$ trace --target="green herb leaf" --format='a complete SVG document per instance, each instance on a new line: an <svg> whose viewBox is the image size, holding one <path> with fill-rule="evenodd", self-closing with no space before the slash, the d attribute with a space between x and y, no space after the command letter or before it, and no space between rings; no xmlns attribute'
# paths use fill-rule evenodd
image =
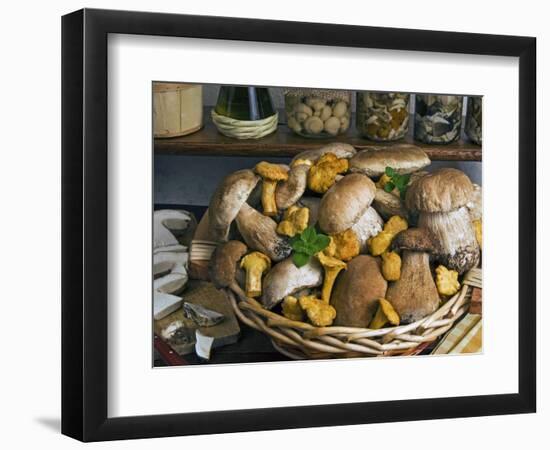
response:
<svg viewBox="0 0 550 450"><path fill-rule="evenodd" d="M309 254L310 250L310 245L306 242L299 240L292 244L293 251Z"/></svg>
<svg viewBox="0 0 550 450"><path fill-rule="evenodd" d="M314 244L316 252L314 253L321 251L327 247L330 243L330 238L327 236L323 234L318 234L316 237L315 243Z"/></svg>
<svg viewBox="0 0 550 450"><path fill-rule="evenodd" d="M389 193L393 191L395 187L394 183L390 182L387 182L384 186L384 191L388 193Z"/></svg>
<svg viewBox="0 0 550 450"><path fill-rule="evenodd" d="M385 169L385 174L389 177L393 177L395 174L395 170L391 167L387 166Z"/></svg>
<svg viewBox="0 0 550 450"><path fill-rule="evenodd" d="M300 237L302 241L307 242L313 242L315 239L317 234L314 228L314 227L309 226L311 227L307 227L301 234Z"/></svg>
<svg viewBox="0 0 550 450"><path fill-rule="evenodd" d="M307 264L310 258L310 255L304 253L298 252L297 252L293 254L293 260L294 264L298 267L301 267Z"/></svg>

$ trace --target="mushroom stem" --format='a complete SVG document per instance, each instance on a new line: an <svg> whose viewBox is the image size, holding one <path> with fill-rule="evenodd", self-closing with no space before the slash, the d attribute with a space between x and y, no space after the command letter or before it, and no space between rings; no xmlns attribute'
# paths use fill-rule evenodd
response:
<svg viewBox="0 0 550 450"><path fill-rule="evenodd" d="M259 267L250 267L246 272L246 286L245 284L246 295L253 298L260 296L262 292L262 282L261 284L263 270Z"/></svg>
<svg viewBox="0 0 550 450"><path fill-rule="evenodd" d="M473 267L479 262L479 246L477 242L475 232L468 211L466 207L462 207L454 211L448 212L421 212L419 219L418 226L429 229L434 236L437 243L437 259L444 265L450 269L456 270L461 274Z"/></svg>
<svg viewBox="0 0 550 450"><path fill-rule="evenodd" d="M386 297L393 305L404 323L409 323L419 319L431 313L436 310L439 303L439 297L435 283L431 274L429 263L429 253L409 250L403 250L401 277L398 281L391 283L387 292Z"/></svg>
<svg viewBox="0 0 550 450"><path fill-rule="evenodd" d="M322 299L325 303L329 304L332 291L335 281L339 273L344 267L336 267L332 268L328 267L325 267L324 280L322 288Z"/></svg>
<svg viewBox="0 0 550 450"><path fill-rule="evenodd" d="M263 214L271 217L277 215L277 207L275 199L275 193L277 181L266 179L264 179L262 186L262 193L261 197L263 210Z"/></svg>

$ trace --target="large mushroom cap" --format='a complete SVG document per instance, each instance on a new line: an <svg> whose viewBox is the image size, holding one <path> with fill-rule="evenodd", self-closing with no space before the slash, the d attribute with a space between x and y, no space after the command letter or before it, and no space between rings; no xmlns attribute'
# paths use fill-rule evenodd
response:
<svg viewBox="0 0 550 450"><path fill-rule="evenodd" d="M342 232L351 227L363 216L374 198L376 190L376 186L367 176L357 173L345 176L328 190L322 198L319 209L318 222L320 227L325 233L332 234Z"/></svg>
<svg viewBox="0 0 550 450"><path fill-rule="evenodd" d="M299 160L308 160L312 162L316 161L325 154L330 153L334 154L338 158L344 158L348 159L355 155L356 151L354 147L350 144L344 143L334 142L336 143L330 143L318 149L305 151L300 153L293 158L291 165L295 162Z"/></svg>
<svg viewBox="0 0 550 450"><path fill-rule="evenodd" d="M458 169L450 168L444 168L435 171L417 180L408 188L405 201L408 209L413 211L428 212L448 212L456 210L466 205L471 200L474 189L470 180L466 174Z"/></svg>
<svg viewBox="0 0 550 450"><path fill-rule="evenodd" d="M331 298L331 304L337 311L335 325L357 327L367 327L376 311L378 303L378 299L386 296L387 282L383 277L380 268L380 259L367 255L358 255L349 262L345 271L337 278Z"/></svg>
<svg viewBox="0 0 550 450"><path fill-rule="evenodd" d="M434 252L436 249L436 244L433 236L429 230L422 228L410 228L397 234L392 243L394 249L406 250L430 253Z"/></svg>
<svg viewBox="0 0 550 450"><path fill-rule="evenodd" d="M247 200L250 194L260 179L252 170L244 169L235 172L225 177L212 196L208 210L209 228L210 236L218 242L223 242L227 241L231 224L239 212L242 206Z"/></svg>
<svg viewBox="0 0 550 450"><path fill-rule="evenodd" d="M390 147L375 147L361 151L350 159L349 168L350 172L358 172L363 173L371 177L377 177L384 174L386 167L391 167L399 174L408 174L419 170L429 165L431 161L425 152L418 147L406 144Z"/></svg>
<svg viewBox="0 0 550 450"><path fill-rule="evenodd" d="M309 262L300 268L296 266L291 257L280 262L271 268L265 277L263 283L264 286L261 301L264 307L270 309L283 300L286 296L291 295L305 288L317 287L321 285L323 280L323 271L322 267L316 258L310 258Z"/></svg>

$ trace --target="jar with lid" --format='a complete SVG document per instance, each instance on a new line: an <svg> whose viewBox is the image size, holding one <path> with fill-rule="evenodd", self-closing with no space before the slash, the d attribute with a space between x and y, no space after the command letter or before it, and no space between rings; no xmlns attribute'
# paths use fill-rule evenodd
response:
<svg viewBox="0 0 550 450"><path fill-rule="evenodd" d="M478 96L469 96L467 100L467 106L465 128L465 133L471 141L479 145L482 145L482 97Z"/></svg>
<svg viewBox="0 0 550 450"><path fill-rule="evenodd" d="M363 92L358 92L356 97L357 103L357 108L356 123L357 129L361 135L371 140L378 141L392 141L401 139L408 133L409 117L409 106L410 94L400 93Z"/></svg>
<svg viewBox="0 0 550 450"><path fill-rule="evenodd" d="M290 89L285 92L285 108L287 124L291 130L302 136L316 138L333 137L344 133L349 129L351 118L351 94L347 91L312 89Z"/></svg>
<svg viewBox="0 0 550 450"><path fill-rule="evenodd" d="M453 142L459 139L460 135L462 119L462 109L463 97L454 95L435 95L417 94L415 104L415 122L414 135L416 140L425 143L432 144L445 144Z"/></svg>

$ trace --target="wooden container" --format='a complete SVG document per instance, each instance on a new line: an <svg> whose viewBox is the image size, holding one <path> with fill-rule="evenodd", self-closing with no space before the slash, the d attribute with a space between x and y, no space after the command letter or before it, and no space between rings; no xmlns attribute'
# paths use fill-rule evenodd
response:
<svg viewBox="0 0 550 450"><path fill-rule="evenodd" d="M202 85L198 85L177 83L153 83L153 129L155 138L167 138L186 135L198 131L203 125Z"/></svg>

